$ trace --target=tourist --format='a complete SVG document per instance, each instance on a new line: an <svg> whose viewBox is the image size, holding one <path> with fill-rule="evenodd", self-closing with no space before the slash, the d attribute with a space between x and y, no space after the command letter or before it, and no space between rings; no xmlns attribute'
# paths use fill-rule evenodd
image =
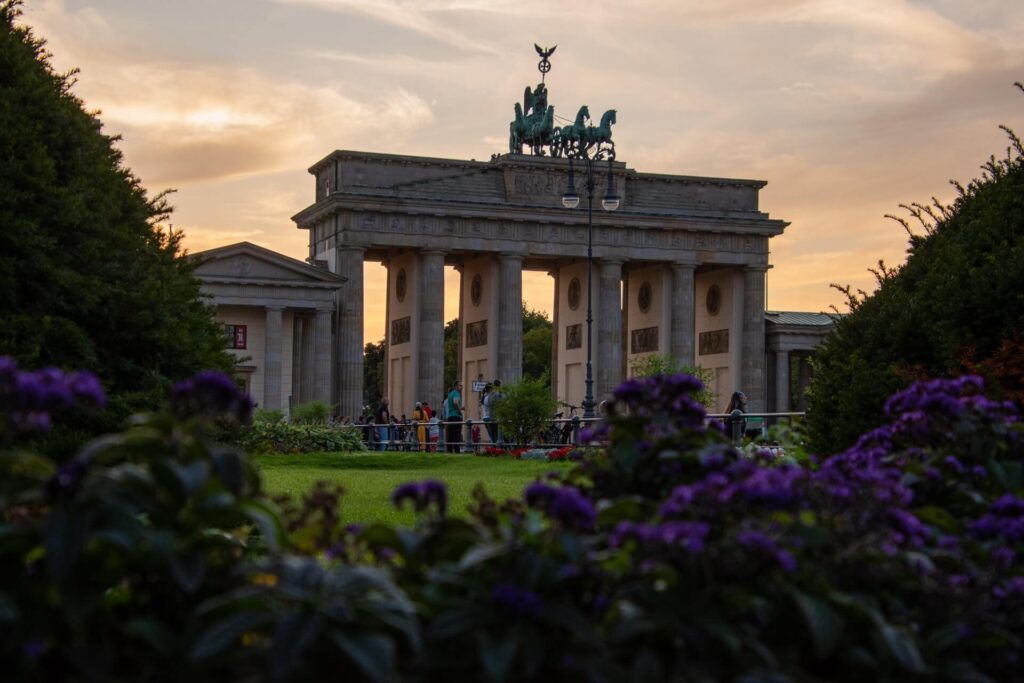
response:
<svg viewBox="0 0 1024 683"><path fill-rule="evenodd" d="M747 413L747 397L742 391L735 391L732 395L728 406L726 410L727 414L731 415L733 411L738 410L742 413ZM746 419L741 419L739 429L744 435L746 431ZM732 426L730 428L730 437L734 434ZM732 425L731 420L729 425Z"/></svg>
<svg viewBox="0 0 1024 683"><path fill-rule="evenodd" d="M429 419L429 424L427 428L429 447L429 452L436 452L440 433L440 420L437 413L432 413Z"/></svg>
<svg viewBox="0 0 1024 683"><path fill-rule="evenodd" d="M421 402L416 402L414 410L412 414L412 419L416 425L416 436L420 451L426 451L426 424L429 418Z"/></svg>
<svg viewBox="0 0 1024 683"><path fill-rule="evenodd" d="M462 422L463 418L462 391L463 386L461 381L456 381L453 386L444 404L444 410L446 422L446 442L445 447L447 452L454 453L460 452L462 439Z"/></svg>
<svg viewBox="0 0 1024 683"><path fill-rule="evenodd" d="M502 396L500 391L501 381L496 379L493 383L489 384L485 387L482 405L482 418L485 424L490 442L494 445L498 445L501 442L500 431L494 417L493 410L496 403Z"/></svg>
<svg viewBox="0 0 1024 683"><path fill-rule="evenodd" d="M379 450L386 450L389 440L389 433L391 418L387 398L383 398L376 412L374 421L376 426L379 443Z"/></svg>

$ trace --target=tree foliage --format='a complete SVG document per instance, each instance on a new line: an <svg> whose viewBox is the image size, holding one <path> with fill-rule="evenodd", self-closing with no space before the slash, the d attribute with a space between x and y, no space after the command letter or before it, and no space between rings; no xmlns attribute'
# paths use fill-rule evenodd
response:
<svg viewBox="0 0 1024 683"><path fill-rule="evenodd" d="M494 404L493 414L507 442L514 444L528 444L536 442L540 434L548 425L557 405L550 393L550 388L540 380L524 379L519 382L502 386L502 398Z"/></svg>
<svg viewBox="0 0 1024 683"><path fill-rule="evenodd" d="M0 301L0 352L16 357L22 365L89 369L97 373L112 397L107 419L118 422L132 410L154 407L171 382L204 367L229 369L233 362L224 350L223 330L213 322L211 309L201 300L198 280L191 275L195 264L185 257L180 245L181 235L159 230L155 225L172 211L163 193L151 199L116 150L117 137L104 134L97 114L85 111L83 102L72 93L75 71L63 74L53 71L42 41L26 27L16 24L21 9L19 0L0 0Z"/></svg>
<svg viewBox="0 0 1024 683"><path fill-rule="evenodd" d="M375 343L367 343L364 348L364 406L369 406L371 410L379 405L384 393L384 375L385 339ZM359 416L350 416L354 419Z"/></svg>
<svg viewBox="0 0 1024 683"><path fill-rule="evenodd" d="M835 332L823 343L815 360L815 375L809 394L809 418L814 448L819 452L833 451L851 444L857 435L880 423L885 396L919 378L954 375L965 369L985 374L994 390L1020 399L1022 370L1019 359L1024 322L1024 169L1024 149L1016 135L1006 128L1011 144L1004 159L991 158L982 168L982 176L965 187L953 181L959 196L948 206L933 198L932 203L903 206L910 218L892 216L909 234L908 259L899 268L888 268L881 261L874 271L879 288L870 295L837 286L847 297L850 313L837 321ZM913 220L924 233L912 230Z"/></svg>
<svg viewBox="0 0 1024 683"><path fill-rule="evenodd" d="M523 304L523 327L522 348L523 356L522 369L524 377L536 379L550 386L552 370L552 322L544 312L530 309Z"/></svg>
<svg viewBox="0 0 1024 683"><path fill-rule="evenodd" d="M683 373L693 376L701 381L703 388L694 393L695 399L707 409L713 408L717 400L716 394L709 387L714 378L714 371L697 366L682 364L670 355L651 354L634 359L630 365L633 376L642 378Z"/></svg>

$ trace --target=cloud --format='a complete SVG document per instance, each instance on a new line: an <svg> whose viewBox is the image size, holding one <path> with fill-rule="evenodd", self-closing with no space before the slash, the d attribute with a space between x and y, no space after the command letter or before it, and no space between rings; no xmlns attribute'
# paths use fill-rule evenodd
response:
<svg viewBox="0 0 1024 683"><path fill-rule="evenodd" d="M461 50L486 54L496 53L495 48L489 43L480 41L461 31L455 30L447 23L432 16L441 11L473 10L478 11L488 10L493 11L494 5L484 2L431 2L419 3L394 0L274 0L282 4L301 4L335 12L361 14L398 28L420 34Z"/></svg>

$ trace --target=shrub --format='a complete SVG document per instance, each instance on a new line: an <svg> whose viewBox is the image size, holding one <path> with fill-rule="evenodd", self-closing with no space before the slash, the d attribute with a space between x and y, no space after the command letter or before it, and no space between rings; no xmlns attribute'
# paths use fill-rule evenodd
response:
<svg viewBox="0 0 1024 683"><path fill-rule="evenodd" d="M253 422L256 423L277 423L285 421L284 413L280 410L263 408L259 408L254 411Z"/></svg>
<svg viewBox="0 0 1024 683"><path fill-rule="evenodd" d="M238 444L249 453L296 453L358 451L366 450L359 428L348 426L334 426L310 424L291 424L283 420L274 422L256 421L239 435Z"/></svg>
<svg viewBox="0 0 1024 683"><path fill-rule="evenodd" d="M818 349L809 397L808 412L813 448L820 453L832 452L854 443L858 435L883 423L885 397L921 378L961 375L965 370L986 374L991 391L1019 398L1024 396L1024 370L1020 364L1021 336L1024 332L1024 298L1020 294L1020 284L1024 279L1024 148L1014 133L1009 133L1012 146L1003 160L991 159L983 168L983 176L964 187L954 181L958 196L952 204L912 205L907 207L925 234L913 234L907 219L897 218L910 235L907 262L892 270L881 263L875 274L879 288L869 296L857 296L844 287L851 312L838 320L834 331Z"/></svg>
<svg viewBox="0 0 1024 683"><path fill-rule="evenodd" d="M321 401L314 401L298 405L291 412L290 420L293 424L316 425L326 425L331 414L331 407L327 402Z"/></svg>
<svg viewBox="0 0 1024 683"><path fill-rule="evenodd" d="M592 438L607 439L608 448L587 450L577 468L528 485L521 499L496 502L477 489L470 520L449 518L447 491L437 480L399 485L391 501L418 514L416 527L344 525L337 487L321 486L279 512L260 495L258 476L241 453L208 442L205 429L215 410L243 419L245 402L199 382L179 397L177 415L162 414L123 433L92 442L63 466L11 447L0 452L0 502L4 523L0 555L0 647L11 679L310 679L339 674L358 680L936 680L1016 680L1019 676L1024 616L1024 429L1013 404L985 399L979 377L916 383L885 402L886 423L840 454L804 465L735 450L716 428L706 426L695 377L665 376L632 379L617 388L607 421ZM0 375L0 430L25 421L11 415L35 399L23 391L17 369Z"/></svg>
<svg viewBox="0 0 1024 683"><path fill-rule="evenodd" d="M115 135L105 134L98 112L91 110L73 93L77 71L55 72L42 40L19 22L20 0L0 0L0 150L0 339L0 354L15 356L24 367L85 368L98 375L109 397L104 410L81 416L65 416L61 424L74 429L59 440L121 428L134 411L155 409L163 402L172 383L206 367L230 370L234 362L225 350L224 327L216 323L193 272L198 263L188 258L182 248L182 233L159 229L172 212L165 193L151 196L124 163Z"/></svg>
<svg viewBox="0 0 1024 683"><path fill-rule="evenodd" d="M513 444L523 444L536 443L540 434L547 428L558 403L551 397L550 388L538 380L525 379L517 383L502 386L502 398L493 406L493 415L507 441Z"/></svg>

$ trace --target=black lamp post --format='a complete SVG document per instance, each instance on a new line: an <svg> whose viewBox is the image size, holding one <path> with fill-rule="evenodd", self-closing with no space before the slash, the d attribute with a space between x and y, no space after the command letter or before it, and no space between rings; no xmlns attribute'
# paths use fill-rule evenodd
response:
<svg viewBox="0 0 1024 683"><path fill-rule="evenodd" d="M580 204L580 197L576 190L573 161L583 161L586 167L587 221L587 348L585 395L582 406L584 419L594 418L596 403L593 392L592 353L592 275L593 253L592 249L593 209L593 202L595 191L595 178L594 167L598 162L608 160L606 191L601 203L604 210L613 211L619 207L620 199L615 192L612 165L614 158L614 148L599 143L592 149L581 145L568 153L569 161L569 171L567 188L562 198L562 205L569 209L574 209Z"/></svg>

